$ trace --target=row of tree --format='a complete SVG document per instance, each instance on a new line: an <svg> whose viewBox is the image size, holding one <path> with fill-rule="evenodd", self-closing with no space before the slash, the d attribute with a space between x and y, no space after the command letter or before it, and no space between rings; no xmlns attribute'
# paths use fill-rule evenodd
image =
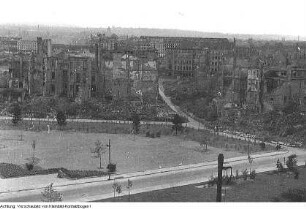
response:
<svg viewBox="0 0 306 209"><path fill-rule="evenodd" d="M17 124L22 118L22 111L21 106L19 103L15 103L10 107L9 112L13 115L12 119L12 123L14 124ZM183 128L182 124L187 122L187 119L177 114L175 114L172 121L173 125L173 129L177 136L178 131L181 131ZM131 117L131 121L133 122L133 133L135 134L139 134L140 128L140 122L141 120L140 115L135 112L134 112ZM57 122L60 127L65 126L67 122L66 121L66 114L64 111L60 110L59 109L56 113L56 118Z"/></svg>

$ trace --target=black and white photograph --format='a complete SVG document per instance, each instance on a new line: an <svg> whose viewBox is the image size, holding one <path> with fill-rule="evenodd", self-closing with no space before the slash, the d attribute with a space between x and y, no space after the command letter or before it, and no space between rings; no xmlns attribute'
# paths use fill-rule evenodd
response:
<svg viewBox="0 0 306 209"><path fill-rule="evenodd" d="M225 207L234 208L241 202L244 209L255 203L273 203L264 207L273 207L281 202L289 207L292 202L298 203L295 208L306 208L306 0L85 0L1 0L0 5L0 208L53 208L152 207ZM189 206L185 203L197 203Z"/></svg>

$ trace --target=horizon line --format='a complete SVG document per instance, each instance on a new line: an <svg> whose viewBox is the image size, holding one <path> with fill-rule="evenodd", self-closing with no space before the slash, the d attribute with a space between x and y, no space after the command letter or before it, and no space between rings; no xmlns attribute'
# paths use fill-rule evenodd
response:
<svg viewBox="0 0 306 209"><path fill-rule="evenodd" d="M89 26L87 27L79 25L67 24L60 24L34 23L0 23L0 26L23 26L38 27L36 26L43 27L52 27L65 28L86 29L107 29L108 27L112 28L133 29L143 29L164 30L175 30L189 32L203 33L214 34L227 35L225 36L234 35L255 36L279 36L279 38L288 38L288 37L292 38L291 41L298 41L298 40L295 39L304 39L299 41L306 41L306 36L296 35L281 34L265 33L251 34L253 33L245 33L225 32L220 32L216 31L212 32L208 31L190 30L188 29L170 28L159 28L151 27L153 28L145 27L139 27L141 26L135 27L130 26L132 27L113 26L115 25L109 26L103 26L99 27Z"/></svg>

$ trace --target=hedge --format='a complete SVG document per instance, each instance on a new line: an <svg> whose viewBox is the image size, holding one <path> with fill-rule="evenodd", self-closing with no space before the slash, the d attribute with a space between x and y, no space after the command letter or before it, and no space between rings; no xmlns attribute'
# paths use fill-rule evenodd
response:
<svg viewBox="0 0 306 209"><path fill-rule="evenodd" d="M105 176L109 174L107 172L91 170L70 170L63 168L54 168L38 170L32 170L30 171L18 165L7 163L0 163L0 173L1 177L6 178L25 177L25 176L40 175L54 174L59 172L60 169L68 178L77 179L89 177L92 177Z"/></svg>

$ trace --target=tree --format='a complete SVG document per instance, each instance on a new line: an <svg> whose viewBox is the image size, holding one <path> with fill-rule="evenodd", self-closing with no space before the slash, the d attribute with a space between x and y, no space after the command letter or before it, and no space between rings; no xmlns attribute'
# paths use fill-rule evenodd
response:
<svg viewBox="0 0 306 209"><path fill-rule="evenodd" d="M59 126L61 127L65 125L66 125L66 116L64 112L60 110L59 110L56 115L56 118Z"/></svg>
<svg viewBox="0 0 306 209"><path fill-rule="evenodd" d="M177 136L177 131L182 129L183 126L182 125L183 122L185 122L183 117L182 117L177 114L175 114L173 120L172 119L173 126L173 130L174 128Z"/></svg>
<svg viewBox="0 0 306 209"><path fill-rule="evenodd" d="M35 157L36 144L36 140L33 140L31 144L32 150L32 157L28 158L25 159L29 162L25 164L27 165L26 166L28 170L32 170L34 167L34 166L38 164L40 160L39 158Z"/></svg>
<svg viewBox="0 0 306 209"><path fill-rule="evenodd" d="M128 188L129 194L129 202L130 200L130 193L131 195L130 191L133 185L132 181L128 179L127 190Z"/></svg>
<svg viewBox="0 0 306 209"><path fill-rule="evenodd" d="M136 113L135 112L132 116L133 128L134 133L137 134L139 133L140 125L140 118L138 114Z"/></svg>
<svg viewBox="0 0 306 209"><path fill-rule="evenodd" d="M99 168L102 169L102 156L106 151L106 146L102 144L98 139L95 143L95 147L90 151L95 154L95 157L100 159Z"/></svg>
<svg viewBox="0 0 306 209"><path fill-rule="evenodd" d="M49 186L45 187L43 192L42 193L42 199L40 199L44 202L61 202L62 200L63 195L55 190L53 187L53 183L52 182Z"/></svg>
<svg viewBox="0 0 306 209"><path fill-rule="evenodd" d="M19 103L14 103L11 107L9 112L13 115L12 119L12 123L15 124L16 124L20 121L21 121L22 116L22 112L21 107Z"/></svg>
<svg viewBox="0 0 306 209"><path fill-rule="evenodd" d="M116 191L119 195L122 191L122 189L121 184L120 186L117 182L116 184L114 179L114 182L112 186L114 194L114 199L116 196Z"/></svg>

